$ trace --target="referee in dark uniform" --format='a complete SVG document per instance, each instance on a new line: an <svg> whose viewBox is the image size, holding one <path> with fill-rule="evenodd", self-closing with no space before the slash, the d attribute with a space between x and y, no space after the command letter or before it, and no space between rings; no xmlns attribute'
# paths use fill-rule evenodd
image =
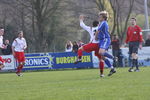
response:
<svg viewBox="0 0 150 100"><path fill-rule="evenodd" d="M130 44L129 45L129 53L131 54L132 60L132 66L129 70L129 72L131 72L135 71L138 72L139 71L138 60L138 48L142 49L140 48L142 48L142 43L143 39L142 34L142 29L137 25L136 24L136 18L131 18L131 26L129 26L127 30L126 43ZM134 65L136 68L134 71L133 69Z"/></svg>

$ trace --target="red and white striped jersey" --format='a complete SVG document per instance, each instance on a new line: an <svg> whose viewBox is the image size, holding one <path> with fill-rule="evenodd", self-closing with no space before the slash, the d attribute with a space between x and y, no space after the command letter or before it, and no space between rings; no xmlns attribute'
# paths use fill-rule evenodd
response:
<svg viewBox="0 0 150 100"><path fill-rule="evenodd" d="M22 39L19 38L17 38L13 41L12 46L13 48L14 46L14 51L19 52L25 52L23 51L27 48L27 44L25 38L20 38Z"/></svg>

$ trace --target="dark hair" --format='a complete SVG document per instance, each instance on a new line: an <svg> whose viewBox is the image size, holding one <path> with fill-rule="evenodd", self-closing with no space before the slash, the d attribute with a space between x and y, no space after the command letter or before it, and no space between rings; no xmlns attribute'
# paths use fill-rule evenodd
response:
<svg viewBox="0 0 150 100"><path fill-rule="evenodd" d="M133 19L136 21L136 18L134 17L130 18Z"/></svg>
<svg viewBox="0 0 150 100"><path fill-rule="evenodd" d="M19 30L18 35L22 32L24 31L20 31Z"/></svg>
<svg viewBox="0 0 150 100"><path fill-rule="evenodd" d="M95 20L94 22L93 20L93 27L97 27L99 23L99 22Z"/></svg>
<svg viewBox="0 0 150 100"><path fill-rule="evenodd" d="M73 43L77 44L77 42L75 40Z"/></svg>
<svg viewBox="0 0 150 100"><path fill-rule="evenodd" d="M5 29L2 27L0 27L0 29Z"/></svg>

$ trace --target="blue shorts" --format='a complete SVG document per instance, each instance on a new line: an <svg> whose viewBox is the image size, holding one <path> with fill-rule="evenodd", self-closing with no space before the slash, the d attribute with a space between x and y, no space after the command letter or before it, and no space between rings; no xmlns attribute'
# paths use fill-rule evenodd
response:
<svg viewBox="0 0 150 100"><path fill-rule="evenodd" d="M107 38L100 40L99 44L99 48L103 49L108 50L109 47L111 43L111 39L110 38Z"/></svg>

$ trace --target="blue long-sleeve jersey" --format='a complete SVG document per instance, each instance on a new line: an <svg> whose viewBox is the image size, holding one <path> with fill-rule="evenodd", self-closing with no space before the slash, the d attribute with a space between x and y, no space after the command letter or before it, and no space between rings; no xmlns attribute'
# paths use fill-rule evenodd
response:
<svg viewBox="0 0 150 100"><path fill-rule="evenodd" d="M98 34L98 39L102 40L106 38L110 38L110 36L109 31L108 33L109 27L107 21L102 21L98 28L99 33Z"/></svg>

